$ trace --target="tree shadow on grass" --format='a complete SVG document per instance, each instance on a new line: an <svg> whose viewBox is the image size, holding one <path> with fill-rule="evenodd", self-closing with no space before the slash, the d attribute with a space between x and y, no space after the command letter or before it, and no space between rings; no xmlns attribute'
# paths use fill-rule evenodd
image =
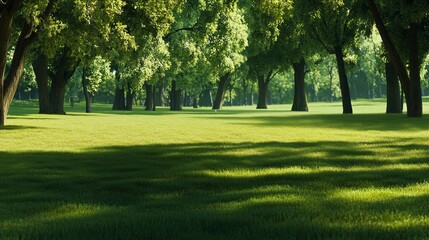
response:
<svg viewBox="0 0 429 240"><path fill-rule="evenodd" d="M210 143L132 146L110 146L77 153L55 152L44 152L0 153L0 238L45 239L77 239L87 237L94 239L288 239L383 239L425 238L429 235L427 216L429 212L428 203L429 149L425 144L400 145L400 138L378 143L318 142ZM388 147L388 153L379 151Z"/></svg>
<svg viewBox="0 0 429 240"><path fill-rule="evenodd" d="M36 129L40 129L40 127L29 126L15 125L8 125L4 126L0 126L0 131L6 131L19 130Z"/></svg>
<svg viewBox="0 0 429 240"><path fill-rule="evenodd" d="M250 125L260 127L298 127L311 129L316 128L347 129L360 131L364 130L383 131L410 130L429 130L429 116L425 116L421 118L408 118L404 115L374 114L359 114L351 115L329 114L318 114L304 115L301 114L297 115L271 116L265 116L232 117L218 116L202 117L205 118L216 118L229 121L233 124L242 125Z"/></svg>

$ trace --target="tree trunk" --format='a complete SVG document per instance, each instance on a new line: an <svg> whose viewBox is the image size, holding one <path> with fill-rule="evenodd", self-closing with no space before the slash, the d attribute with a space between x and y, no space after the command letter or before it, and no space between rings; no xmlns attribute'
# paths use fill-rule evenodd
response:
<svg viewBox="0 0 429 240"><path fill-rule="evenodd" d="M344 58L343 51L341 47L337 47L336 49L335 47L335 53L336 57L339 76L340 82L340 87L342 96L343 114L351 114L353 113L350 94L349 86L347 77L346 72Z"/></svg>
<svg viewBox="0 0 429 240"><path fill-rule="evenodd" d="M389 62L385 64L386 75L387 89L387 108L386 113L402 113L402 106L400 89L399 85L398 76L395 68L393 64L394 63Z"/></svg>
<svg viewBox="0 0 429 240"><path fill-rule="evenodd" d="M223 103L224 103L224 99L227 88L228 85L231 79L231 75L232 74L228 73L226 74L220 78L220 80L218 83L218 88L215 100L214 101L212 109L214 110L218 110L222 109Z"/></svg>
<svg viewBox="0 0 429 240"><path fill-rule="evenodd" d="M256 110L257 109L267 109L268 88L268 82L265 81L265 79L264 75L259 75L258 78L258 102Z"/></svg>
<svg viewBox="0 0 429 240"><path fill-rule="evenodd" d="M193 99L193 107L194 109L198 109L199 107L198 103L198 99L199 98L195 97Z"/></svg>
<svg viewBox="0 0 429 240"><path fill-rule="evenodd" d="M294 72L294 80L295 84L294 93L294 100L292 108L292 111L308 111L307 99L306 95L305 84L305 61L302 57L301 61L293 64Z"/></svg>
<svg viewBox="0 0 429 240"><path fill-rule="evenodd" d="M52 112L53 111L50 104L49 99L49 94L50 90L48 84L48 59L45 55L41 54L36 57L36 58L32 63L33 69L35 74L37 86L38 86L39 104L39 113L42 114L48 114Z"/></svg>
<svg viewBox="0 0 429 240"><path fill-rule="evenodd" d="M116 72L116 77L115 75L116 81L115 97L114 100L112 110L125 110L125 91L123 87L121 82L119 68L116 64L113 63L112 65Z"/></svg>
<svg viewBox="0 0 429 240"><path fill-rule="evenodd" d="M113 104L112 110L125 110L125 90L122 88L118 86L117 85L115 92L115 96Z"/></svg>
<svg viewBox="0 0 429 240"><path fill-rule="evenodd" d="M8 74L4 81L0 80L0 89L2 89L2 93L0 95L0 126L5 125L7 116L9 109L11 103L18 87L24 68L25 60L26 55L30 46L34 41L36 37L36 33L32 32L33 28L27 23L23 28L17 42L14 53L10 68L9 69ZM0 69L3 74L0 75L4 75L4 69Z"/></svg>
<svg viewBox="0 0 429 240"><path fill-rule="evenodd" d="M154 87L153 85L146 82L145 85L146 94L145 105L145 110L148 111L153 111L155 107L154 98Z"/></svg>
<svg viewBox="0 0 429 240"><path fill-rule="evenodd" d="M155 93L155 97L154 95L155 101L155 106L164 106L164 88L163 81L160 81L157 86L157 91Z"/></svg>
<svg viewBox="0 0 429 240"><path fill-rule="evenodd" d="M125 110L130 111L132 111L134 100L134 93L132 89L130 84L128 82L127 84L126 101L125 106Z"/></svg>
<svg viewBox="0 0 429 240"><path fill-rule="evenodd" d="M9 41L11 37L11 33L13 22L14 15L17 13L19 5L21 5L21 1L8 1L6 6L2 6L0 14L0 32L1 30L0 39L0 126L4 126L7 118L8 108L5 103L5 98L4 94L5 90L4 82L5 74L5 70L7 62L8 47Z"/></svg>
<svg viewBox="0 0 429 240"><path fill-rule="evenodd" d="M183 108L183 96L182 91L177 89L177 84L175 80L173 81L172 82L172 88L170 94L170 110L173 111L181 111Z"/></svg>
<svg viewBox="0 0 429 240"><path fill-rule="evenodd" d="M420 67L418 47L418 23L411 23L409 33L409 66L410 76L409 95L408 99L410 103L407 106L407 115L410 117L422 117L423 112L421 90Z"/></svg>
<svg viewBox="0 0 429 240"><path fill-rule="evenodd" d="M420 111L419 103L414 104L412 99L418 99L418 95L414 94L413 98L410 95L410 78L408 75L407 70L387 30L380 13L377 8L375 4L374 0L367 0L371 14L372 14L376 24L376 26L382 39L390 60L394 65L399 78L401 85L403 93L404 92L408 110L406 114L410 117L418 117L422 115ZM410 60L416 56L412 57L411 55L418 55L416 51L416 54L411 53L417 50L417 44L414 46L412 46L413 31L414 31L412 24L411 23L410 30ZM414 72L416 69L411 70L411 65L414 64L410 62L410 72ZM418 80L414 79L413 81L416 86Z"/></svg>
<svg viewBox="0 0 429 240"><path fill-rule="evenodd" d="M64 107L64 100L66 88L66 82L62 79L54 79L52 82L50 96L50 104L52 108L52 114L65 114Z"/></svg>
<svg viewBox="0 0 429 240"><path fill-rule="evenodd" d="M88 89L89 82L87 78L86 73L87 69L84 67L83 66L82 79L82 83L83 91L85 99L86 107L86 113L91 113L91 97L89 92Z"/></svg>
<svg viewBox="0 0 429 240"><path fill-rule="evenodd" d="M69 55L70 53L69 49L65 48L62 51L60 61L56 66L56 70L55 74L51 73L51 89L49 99L52 110L51 114L65 114L64 107L64 99L67 85L69 81L73 75L77 67L77 63L75 63L73 58Z"/></svg>

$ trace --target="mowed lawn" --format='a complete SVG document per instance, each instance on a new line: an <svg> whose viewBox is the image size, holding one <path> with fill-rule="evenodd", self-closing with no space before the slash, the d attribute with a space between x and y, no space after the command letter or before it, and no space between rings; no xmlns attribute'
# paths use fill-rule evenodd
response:
<svg viewBox="0 0 429 240"><path fill-rule="evenodd" d="M209 109L186 109L181 112L171 112L163 107L156 112L146 112L140 107L131 112L112 112L109 105L95 105L92 114L81 113L83 106L78 105L65 116L38 115L35 104L17 103L12 107L7 127L0 128L0 239L429 239L429 117L410 119L404 115L386 115L384 101L355 101L354 105L355 115L342 115L341 105L337 103L310 104L309 113L291 113L289 105L271 106L269 110L256 110L252 107L234 107L215 112ZM429 112L429 102L425 102L425 109Z"/></svg>

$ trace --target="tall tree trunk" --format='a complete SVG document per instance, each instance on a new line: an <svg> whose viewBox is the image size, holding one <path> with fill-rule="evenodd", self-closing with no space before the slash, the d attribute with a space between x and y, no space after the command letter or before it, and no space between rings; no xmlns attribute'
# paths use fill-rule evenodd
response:
<svg viewBox="0 0 429 240"><path fill-rule="evenodd" d="M134 91L133 91L131 86L130 83L127 83L126 101L125 106L125 110L130 111L132 111L134 100Z"/></svg>
<svg viewBox="0 0 429 240"><path fill-rule="evenodd" d="M294 80L295 84L294 91L294 100L292 108L292 111L308 111L307 99L306 95L305 84L305 61L302 57L301 61L293 64L294 72Z"/></svg>
<svg viewBox="0 0 429 240"><path fill-rule="evenodd" d="M214 101L212 109L214 110L218 110L222 108L224 101L225 94L227 89L227 87L231 79L231 75L232 74L228 73L226 74L220 78L220 80L218 83L218 88L215 100Z"/></svg>
<svg viewBox="0 0 429 240"><path fill-rule="evenodd" d="M408 117L422 117L423 112L421 90L420 67L418 47L418 23L411 23L409 33L409 57L410 75L409 98L410 104L408 104L407 113Z"/></svg>
<svg viewBox="0 0 429 240"><path fill-rule="evenodd" d="M6 6L2 6L0 14L0 32L1 30L0 39L0 126L4 126L6 121L8 111L8 107L6 106L5 92L4 80L5 78L5 70L7 62L8 47L9 41L11 37L11 33L13 22L14 16L17 12L20 5L22 1L7 1Z"/></svg>
<svg viewBox="0 0 429 240"><path fill-rule="evenodd" d="M36 37L36 33L33 32L33 28L27 23L23 28L17 42L14 53L10 68L9 69L7 77L6 77L3 82L0 78L2 93L0 96L0 126L5 125L7 116L9 109L11 103L18 87L24 68L25 60L26 55L30 46L34 41ZM0 69L3 74L0 75L4 75L4 69Z"/></svg>
<svg viewBox="0 0 429 240"><path fill-rule="evenodd" d="M258 100L257 109L267 109L268 88L268 82L265 81L265 79L264 75L258 75Z"/></svg>
<svg viewBox="0 0 429 240"><path fill-rule="evenodd" d="M42 114L48 114L52 112L53 111L49 101L49 94L50 90L48 84L48 58L43 54L39 54L34 60L32 63L33 69L35 74L37 86L38 86L39 104L39 113Z"/></svg>
<svg viewBox="0 0 429 240"><path fill-rule="evenodd" d="M112 110L125 110L125 91L123 87L117 86L115 90L115 96L113 104Z"/></svg>
<svg viewBox="0 0 429 240"><path fill-rule="evenodd" d="M376 24L376 26L382 39L390 60L394 65L400 81L402 89L404 93L408 110L406 114L410 117L417 117L421 115L418 104L412 103L412 99L410 95L410 78L408 75L407 70L402 60L400 55L395 46L387 30L380 13L377 8L374 0L367 0L371 14L372 14ZM412 36L412 26L410 26L410 39ZM412 54L413 50L414 49L410 49L410 59ZM412 98L418 98L415 94ZM414 47L417 49L417 43ZM410 68L412 64L410 61ZM411 40L410 43L411 46Z"/></svg>
<svg viewBox="0 0 429 240"><path fill-rule="evenodd" d="M8 45L11 35L11 31L13 23L13 18L18 11L22 4L23 0L6 1L0 11L0 27L1 31L0 38L0 126L5 125L9 108L17 89L24 69L25 58L29 48L36 38L37 37L36 30L38 29L34 29L32 24L25 23L18 38L15 49L11 65L7 77L4 77L7 58ZM55 0L50 0L46 8L39 17L40 17L42 23L51 14ZM43 25L41 23L39 27Z"/></svg>
<svg viewBox="0 0 429 240"><path fill-rule="evenodd" d="M339 76L340 83L340 87L342 96L343 114L351 114L353 113L350 94L349 86L346 72L344 58L343 51L341 47L336 47L335 49L335 53L336 57Z"/></svg>
<svg viewBox="0 0 429 240"><path fill-rule="evenodd" d="M183 95L181 90L177 89L177 84L175 80L172 81L172 86L170 94L170 110L173 111L181 111L183 108Z"/></svg>
<svg viewBox="0 0 429 240"><path fill-rule="evenodd" d="M155 107L154 98L154 87L153 85L146 82L145 85L146 94L145 105L145 110L148 111L153 111Z"/></svg>
<svg viewBox="0 0 429 240"><path fill-rule="evenodd" d="M83 67L82 72L82 83L83 91L85 99L86 107L86 113L91 113L91 97L88 89L89 81L87 78L87 71L86 67Z"/></svg>
<svg viewBox="0 0 429 240"><path fill-rule="evenodd" d="M154 103L155 101L155 106L164 106L164 86L163 81L159 81L157 85L157 90L156 90L154 98L155 98Z"/></svg>
<svg viewBox="0 0 429 240"><path fill-rule="evenodd" d="M385 64L386 75L387 89L387 106L386 113L402 113L402 108L401 95L398 77L396 70L392 62L389 62Z"/></svg>

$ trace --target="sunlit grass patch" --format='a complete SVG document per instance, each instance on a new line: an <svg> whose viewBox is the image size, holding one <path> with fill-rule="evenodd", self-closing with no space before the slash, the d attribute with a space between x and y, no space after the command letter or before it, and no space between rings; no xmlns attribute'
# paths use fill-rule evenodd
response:
<svg viewBox="0 0 429 240"><path fill-rule="evenodd" d="M78 104L64 116L37 115L37 109L28 105L14 105L9 120L10 127L0 129L0 239L265 239L429 239L429 117L411 119L403 115L387 115L383 113L385 106L381 101L357 101L354 115L340 115L341 107L339 103L328 104L324 103L310 104L310 113L293 113L288 110L291 106L271 106L268 111L257 111L250 107L234 107L215 112L207 108L172 113L166 108L159 108L157 112L145 112L140 106L132 112L111 112L111 106L96 104L91 115L81 113L83 106Z"/></svg>

